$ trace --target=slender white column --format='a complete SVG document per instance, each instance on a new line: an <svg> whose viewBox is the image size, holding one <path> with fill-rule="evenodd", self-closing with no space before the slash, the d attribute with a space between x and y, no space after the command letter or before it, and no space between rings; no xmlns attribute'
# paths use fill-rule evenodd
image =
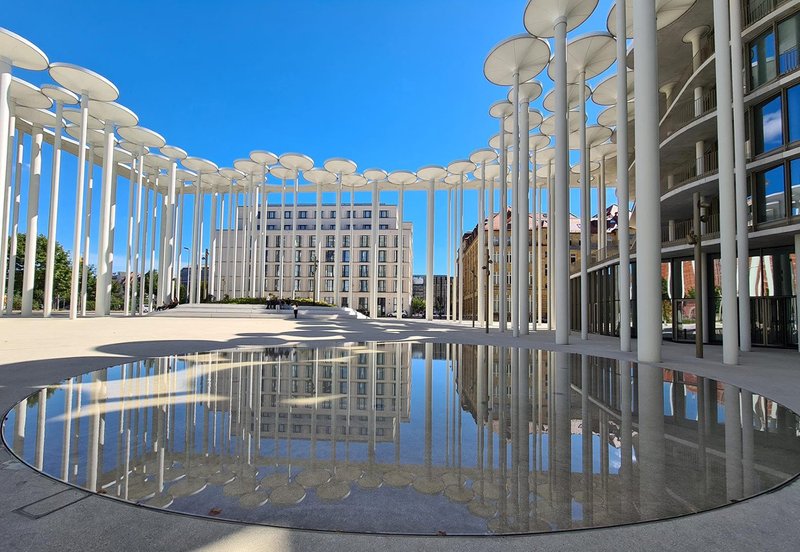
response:
<svg viewBox="0 0 800 552"><path fill-rule="evenodd" d="M198 231L200 220L200 205L202 198L200 191L201 174L198 174L195 188L194 201L194 214L192 222L192 236L190 256L189 293L189 303L195 303L197 294L195 290L198 286L197 270L198 262L197 255L199 246L198 239Z"/></svg>
<svg viewBox="0 0 800 552"><path fill-rule="evenodd" d="M556 344L569 344L570 324L569 261L569 169L568 146L566 71L566 18L562 17L554 23L554 56L555 92L556 107L555 112L556 149L555 164L555 192L552 221L553 233L549 242L549 250L554 253L550 259L554 275L549 293L555 292L554 302L555 313L548 313L548 320L554 314Z"/></svg>
<svg viewBox="0 0 800 552"><path fill-rule="evenodd" d="M260 187L256 185L254 172L250 177L251 185L250 231L250 257L251 261L250 272L250 297L256 297L257 281L257 267L260 260L260 254L258 246L258 236L256 232L256 228L257 224L256 215L259 203ZM292 223L292 234L294 238L295 221L293 216Z"/></svg>
<svg viewBox="0 0 800 552"><path fill-rule="evenodd" d="M136 314L137 310L137 305L141 303L141 287L139 283L140 237L141 216L143 189L144 160L143 153L140 153L138 157L134 222L133 229L133 251L131 283L131 314Z"/></svg>
<svg viewBox="0 0 800 552"><path fill-rule="evenodd" d="M520 173L521 169L520 156L520 131L519 74L515 72L512 92L513 100L512 161L511 175L512 179L512 199L511 222L512 230L511 261L511 320L512 336L516 337L520 335L521 322L520 317L520 275L523 260L520 256L521 247L520 194Z"/></svg>
<svg viewBox="0 0 800 552"><path fill-rule="evenodd" d="M606 166L606 155L602 154L600 162L600 175L598 183L598 233L597 244L598 258L604 258L607 245L607 235L608 221L606 212L607 206Z"/></svg>
<svg viewBox="0 0 800 552"><path fill-rule="evenodd" d="M167 194L166 225L166 233L167 231L165 256L166 262L164 273L161 277L159 288L163 288L162 302L171 302L175 264L174 265L175 251L175 223L176 201L177 177L177 160L172 158L169 173L169 178Z"/></svg>
<svg viewBox="0 0 800 552"><path fill-rule="evenodd" d="M168 263L166 255L167 245L169 230L166 221L166 214L168 210L168 195L162 187L159 205L159 210L158 221L159 227L158 270L158 288L156 294L157 299L154 306L159 307L163 306L166 302L167 293L170 286L170 276L167 272L166 267Z"/></svg>
<svg viewBox="0 0 800 552"><path fill-rule="evenodd" d="M548 180L548 227L547 231L548 243L548 248L547 252L548 258L548 271L547 278L548 292L547 299L548 305L547 310L548 314L547 319L547 329L553 331L555 311L554 304L555 298L553 280L554 282L554 218L553 213L555 197L555 184L553 170L553 159L548 164L547 176Z"/></svg>
<svg viewBox="0 0 800 552"><path fill-rule="evenodd" d="M426 272L425 295L425 316L428 321L433 320L434 282L433 264L434 260L434 207L435 183L433 179L428 183L427 206L427 221L426 232L427 236L426 253ZM463 314L463 288L460 288L459 304L461 313ZM463 259L459 256L459 272L463 274Z"/></svg>
<svg viewBox="0 0 800 552"><path fill-rule="evenodd" d="M100 316L108 316L110 309L110 291L111 284L109 260L110 245L111 192L113 169L114 126L110 123L106 123L104 130L104 141L101 178L100 202L99 237L98 241L95 310L95 315Z"/></svg>
<svg viewBox="0 0 800 552"><path fill-rule="evenodd" d="M131 294L131 274L133 250L134 215L135 185L135 174L137 162L139 158L138 154L134 154L130 165L129 184L128 211L127 239L126 244L126 265L123 308L125 316L130 316Z"/></svg>
<svg viewBox="0 0 800 552"><path fill-rule="evenodd" d="M518 206L516 210L518 221L517 255L519 264L518 277L518 300L519 304L518 325L520 335L529 335L530 331L529 323L530 305L529 283L530 265L529 261L530 253L528 224L529 216L528 206L529 202L530 171L529 166L529 105L526 99L519 104L520 115L519 126L519 171L517 200Z"/></svg>
<svg viewBox="0 0 800 552"><path fill-rule="evenodd" d="M204 252L203 247L203 239L205 223L204 215L205 206L204 201L204 197L202 193L202 188L198 187L199 199L199 214L198 229L197 276L197 284L195 288L195 302L199 304L201 302L202 294L202 285L203 263Z"/></svg>
<svg viewBox="0 0 800 552"><path fill-rule="evenodd" d="M240 199L238 190L234 195L232 203L233 215L231 221L233 225L233 264L231 270L232 297L237 298L241 296L241 286L238 281L239 275L239 229L241 217L239 215L240 211L239 207Z"/></svg>
<svg viewBox="0 0 800 552"><path fill-rule="evenodd" d="M734 153L733 126L731 110L732 96L732 89L729 40L728 3L724 0L714 0L714 39L716 55L715 69L717 104L717 125L719 166L720 242L722 281L723 351L723 364L738 364L738 336L739 329L737 307L736 272L736 194L734 188ZM745 322L746 331L749 332L749 317ZM640 113L637 106L637 121ZM640 90L637 86L637 99Z"/></svg>
<svg viewBox="0 0 800 552"><path fill-rule="evenodd" d="M233 192L234 180L232 177L229 184L228 201L228 229L226 235L227 255L225 267L225 292L230 298L235 298L235 278L236 256L236 241L231 239L235 236L235 228L237 224L235 207L237 195ZM261 222L265 225L265 220Z"/></svg>
<svg viewBox="0 0 800 552"><path fill-rule="evenodd" d="M486 183L486 161L481 161L481 180L478 198L478 222L477 226L478 248L476 257L477 283L477 318L480 323L485 324L487 314L485 309L486 293L486 271L481 267L486 266L487 255L486 240L486 232L484 229L484 223L486 219L485 205Z"/></svg>
<svg viewBox="0 0 800 552"><path fill-rule="evenodd" d="M12 163L12 147L15 125L12 120L9 91L12 80L11 70L12 66L8 60L0 58L0 224L0 232L2 247L0 254L0 269L0 278L3 282L0 286L0 310L2 310L5 293L4 287L6 275L5 268L9 265L5 264L7 246L8 210L5 203L11 199L6 192L11 186L11 176L10 167ZM13 289L8 288L8 297L13 298ZM13 299L10 299L8 304L13 304ZM9 272L14 270L13 264Z"/></svg>
<svg viewBox="0 0 800 552"><path fill-rule="evenodd" d="M10 239L10 246L8 268L8 277L7 292L9 299L6 306L6 314L11 315L13 308L13 301L15 290L16 268L16 263L18 246L19 214L21 202L21 180L24 157L24 134L20 133L17 139L17 147L16 164L13 195L10 196L9 206L11 222Z"/></svg>
<svg viewBox="0 0 800 552"><path fill-rule="evenodd" d="M224 266L222 253L224 249L223 244L225 217L225 208L226 206L224 193L219 193L219 226L215 227L216 251L216 274L215 289L218 300L224 298L224 289L222 284L223 278ZM263 285L259 285L260 297L263 297ZM261 273L260 283L263 284L263 273ZM261 223L262 229L265 222L262 218ZM262 217L265 215L262 209Z"/></svg>
<svg viewBox="0 0 800 552"><path fill-rule="evenodd" d="M149 269L148 294L147 300L149 312L153 312L153 306L155 299L154 295L155 263L155 258L158 239L156 224L157 220L158 190L159 182L159 174L158 169L155 169L155 177L153 185L151 221L150 226L151 240Z"/></svg>
<svg viewBox="0 0 800 552"><path fill-rule="evenodd" d="M77 175L76 190L76 205L75 212L72 257L71 291L70 300L70 319L77 319L80 269L82 260L80 247L82 234L81 230L85 174L86 148L89 96L82 94L80 100L81 117Z"/></svg>
<svg viewBox="0 0 800 552"><path fill-rule="evenodd" d="M376 181L373 181L372 186L371 248L370 301L369 309L371 318L378 318L378 302L377 289L378 277L377 273L378 269L378 263L377 259L378 249L377 243L378 239L378 211L379 207L378 194L378 186Z"/></svg>
<svg viewBox="0 0 800 552"><path fill-rule="evenodd" d="M5 253L9 251L9 242L10 222L12 211L12 192L13 188L12 173L14 150L15 118L12 111L8 129L0 129L0 133L8 133L7 151L3 153L0 149L0 157L6 155L7 162L4 173L0 174L0 182L2 186L0 190L4 197L1 201L5 205L0 213L0 253L0 289L0 314L4 314L6 310L6 287L9 262L9 256ZM8 294L9 299L13 299L13 289ZM18 143L22 141L21 134Z"/></svg>
<svg viewBox="0 0 800 552"><path fill-rule="evenodd" d="M22 287L22 316L31 316L35 278L35 271L38 234L39 201L43 131L42 126L34 125L32 129L32 148L31 155L29 185L27 201L26 243Z"/></svg>
<svg viewBox="0 0 800 552"><path fill-rule="evenodd" d="M739 349L744 352L750 351L751 347L750 309L748 216L745 131L742 33L740 3L736 0L729 0L729 7L732 89L734 157L735 178L736 228L737 263L739 335Z"/></svg>
<svg viewBox="0 0 800 552"><path fill-rule="evenodd" d="M338 184L336 195L335 226L335 244L334 267L334 293L335 305L340 308L341 305L340 297L341 281L340 268L342 247L341 246L341 211L342 189L342 173L337 174Z"/></svg>
<svg viewBox="0 0 800 552"><path fill-rule="evenodd" d="M452 306L451 290L452 270L452 250L453 239L452 204L452 198L453 192L451 188L446 189L447 199L447 225L446 229L447 241L447 274L446 297L446 318L448 321L452 319L453 315L451 312Z"/></svg>
<svg viewBox="0 0 800 552"><path fill-rule="evenodd" d="M292 225L291 238L290 279L291 293L292 299L295 299L297 290L295 284L296 277L295 274L295 267L299 265L296 261L297 244L296 246L297 234L297 209L299 186L300 171L298 169L294 181L292 197L292 217L291 221Z"/></svg>
<svg viewBox="0 0 800 552"><path fill-rule="evenodd" d="M618 224L617 229L619 256L618 282L620 351L626 352L631 350L631 335L630 318L631 314L630 291L630 253L629 208L628 159L628 114L627 91L626 43L624 31L620 31L617 41L617 61L616 65L617 85L617 121L616 128L617 150L617 183L616 192L618 207ZM626 0L616 0L616 29L626 29Z"/></svg>
<svg viewBox="0 0 800 552"><path fill-rule="evenodd" d="M507 328L507 308L508 300L507 277L507 212L508 208L507 187L507 147L505 143L504 116L499 118L500 128L499 141L500 157L500 203L498 212L500 231L499 260L499 286L498 290L499 306L499 328L501 332L505 332Z"/></svg>
<svg viewBox="0 0 800 552"><path fill-rule="evenodd" d="M458 318L459 323L464 321L464 279L465 277L463 253L464 255L463 240L463 221L464 199L464 189L463 185L464 175L462 171L460 178L457 191L458 197L457 230L456 237L457 241L459 262L458 269L458 303L459 307Z"/></svg>
<svg viewBox="0 0 800 552"><path fill-rule="evenodd" d="M588 340L589 296L588 273L588 258L590 254L590 198L589 165L586 137L586 76L585 71L581 71L579 78L579 118L581 122L579 131L581 194L581 205L580 209L581 225L580 241L581 245L580 274L580 305L581 327L581 340ZM599 228L599 215L598 217L598 230Z"/></svg>
<svg viewBox="0 0 800 552"><path fill-rule="evenodd" d="M313 252L314 258L314 288L315 292L313 296L314 300L319 302L321 299L321 287L323 259L322 258L322 238L321 231L322 209L322 185L317 182L316 189L315 230L315 243Z"/></svg>
<svg viewBox="0 0 800 552"><path fill-rule="evenodd" d="M538 206L537 200L539 192L537 182L537 162L536 158L537 148L535 147L529 151L531 156L530 161L532 176L530 194L530 208L531 218L530 241L531 278L530 295L528 299L530 310L532 326L532 331L536 331L538 327L538 319L539 313L537 297L539 282L538 268L540 263L538 256L539 251L538 244L538 236L537 232L539 216Z"/></svg>
<svg viewBox="0 0 800 552"><path fill-rule="evenodd" d="M138 309L139 315L144 315L144 306L147 301L145 282L147 255L148 226L149 222L149 188L144 184L142 196L142 202L144 210L144 215L141 220L142 234L140 252L140 263L138 287L139 288L138 301ZM140 175L140 181L143 179Z"/></svg>
<svg viewBox="0 0 800 552"><path fill-rule="evenodd" d="M279 232L279 270L280 274L278 294L280 299L284 299L285 260L285 254L284 256L285 246L284 223L285 219L284 216L286 204L286 184L285 179L282 179L281 204L281 210L279 214L280 231Z"/></svg>
<svg viewBox="0 0 800 552"><path fill-rule="evenodd" d="M88 173L86 196L84 228L84 256L81 277L81 285L80 289L81 303L81 316L86 316L87 312L88 288L88 252L90 249L91 225L92 215L94 176L94 158L95 156L94 147L90 146L89 149L86 169Z"/></svg>
<svg viewBox="0 0 800 552"><path fill-rule="evenodd" d="M348 303L350 308L354 308L354 288L353 284L354 276L355 262L354 225L355 212L354 209L354 199L355 187L350 187L350 216L349 220L350 226L349 238L350 236L349 259L349 279L349 296Z"/></svg>
<svg viewBox="0 0 800 552"><path fill-rule="evenodd" d="M215 190L211 192L211 222L209 230L209 239L210 237L209 252L210 257L209 266L209 294L213 296L216 294L216 283L217 269L216 265L217 257L217 234L216 230L218 217L218 194ZM254 274L254 282L257 281Z"/></svg>
<svg viewBox="0 0 800 552"><path fill-rule="evenodd" d="M243 194L242 223L242 262L241 285L241 296L246 297L249 292L249 286L248 279L252 249L250 245L250 222L252 199L252 190L249 184L245 183Z"/></svg>
<svg viewBox="0 0 800 552"><path fill-rule="evenodd" d="M495 215L495 179L491 178L489 185L488 201L487 236L487 247L488 259L492 261L488 264L489 270L487 273L488 283L488 315L490 324L493 324L495 312L494 304L495 290L495 285L494 281L497 268L495 261L495 247L494 240L495 236L493 227Z"/></svg>
<svg viewBox="0 0 800 552"><path fill-rule="evenodd" d="M182 263L184 214L185 213L186 193L183 181L180 187L179 195L176 195L176 200L178 211L176 214L176 222L175 229L176 239L174 245L174 261L175 265L174 286L175 299L179 302L181 297Z"/></svg>
<svg viewBox="0 0 800 552"><path fill-rule="evenodd" d="M261 237L260 244L260 255L261 261L259 265L259 298L266 298L266 283L268 254L267 239L267 214L269 206L268 199L268 189L266 185L266 175L262 183L262 204L260 212L260 233ZM265 176L267 169L265 164Z"/></svg>
<svg viewBox="0 0 800 552"><path fill-rule="evenodd" d="M54 261L55 257L56 234L60 179L61 149L61 143L63 127L63 104L62 100L56 100L56 126L54 130L53 155L51 170L50 205L48 227L48 240L47 244L43 310L43 316L48 318L51 314L52 308L55 265ZM0 186L0 195L3 195L2 186ZM6 255L6 249L3 249L1 254ZM2 213L2 203L0 203L0 213Z"/></svg>
<svg viewBox="0 0 800 552"><path fill-rule="evenodd" d="M404 184L400 184L398 195L397 224L398 237L397 246L397 264L396 287L396 315L397 319L402 319L403 303L403 289L404 257L403 236ZM448 267L450 261L448 256Z"/></svg>
<svg viewBox="0 0 800 552"><path fill-rule="evenodd" d="M634 32L637 44L637 69L635 73L635 131L637 199L637 327L638 361L643 362L660 363L662 334L661 313L661 287L660 170L658 112L658 72L655 4L642 1L634 12Z"/></svg>
<svg viewBox="0 0 800 552"><path fill-rule="evenodd" d="M543 290L544 286L543 269L544 262L543 259L543 201L544 189L542 186L538 193L538 207L536 215L534 219L536 235L536 260L537 283L534 287L536 295L537 309L536 307L537 317L537 326L543 322ZM536 178L536 163L534 163L533 172L534 170L534 182ZM549 162L548 165L548 183L550 179L549 170Z"/></svg>

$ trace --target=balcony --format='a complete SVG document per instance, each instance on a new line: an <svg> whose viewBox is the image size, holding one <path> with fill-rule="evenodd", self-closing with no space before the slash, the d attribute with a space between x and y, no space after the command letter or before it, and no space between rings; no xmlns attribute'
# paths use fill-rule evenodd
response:
<svg viewBox="0 0 800 552"><path fill-rule="evenodd" d="M743 7L742 19L743 21L743 28L745 28L760 20L776 10L780 6L788 2L790 0L749 0Z"/></svg>
<svg viewBox="0 0 800 552"><path fill-rule="evenodd" d="M672 179L667 181L664 187L665 191L669 191L718 173L718 153L716 150L704 154L702 157L695 159L695 163L684 167L679 170L672 173Z"/></svg>
<svg viewBox="0 0 800 552"><path fill-rule="evenodd" d="M669 114L662 122L660 129L661 140L663 140L682 129L694 121L715 110L717 105L716 90L712 88L704 92L702 96L696 99L688 99L673 106Z"/></svg>

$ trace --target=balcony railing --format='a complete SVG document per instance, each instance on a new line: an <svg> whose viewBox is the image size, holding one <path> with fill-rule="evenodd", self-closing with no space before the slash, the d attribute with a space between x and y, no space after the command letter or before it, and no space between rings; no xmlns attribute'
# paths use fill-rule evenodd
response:
<svg viewBox="0 0 800 552"><path fill-rule="evenodd" d="M749 0L743 7L743 26L747 27L763 18L773 12L780 6L790 0Z"/></svg>
<svg viewBox="0 0 800 552"><path fill-rule="evenodd" d="M671 190L718 172L718 151L711 151L696 159L694 164L684 167L677 171L672 173L672 180L667 180L666 190Z"/></svg>
<svg viewBox="0 0 800 552"><path fill-rule="evenodd" d="M694 121L715 109L717 104L716 89L708 89L699 99L689 99L682 102L675 106L669 116L661 126L661 134L662 140Z"/></svg>
<svg viewBox="0 0 800 552"><path fill-rule="evenodd" d="M679 93L697 69L714 54L714 35L712 30L702 39L699 51L693 57L690 64L688 64L679 76L674 82L673 89L675 93Z"/></svg>

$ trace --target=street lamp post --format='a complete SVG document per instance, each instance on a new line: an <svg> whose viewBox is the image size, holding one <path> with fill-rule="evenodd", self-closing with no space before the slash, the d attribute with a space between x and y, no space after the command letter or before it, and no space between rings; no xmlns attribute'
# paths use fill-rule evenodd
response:
<svg viewBox="0 0 800 552"><path fill-rule="evenodd" d="M489 313L489 291L491 271L491 266L490 266L493 262L489 255L487 250L486 260L486 264L481 267L487 274L485 279L486 291L484 294L485 302L485 313ZM485 329L486 333L489 333L489 318L487 315L485 318Z"/></svg>
<svg viewBox="0 0 800 552"><path fill-rule="evenodd" d="M476 313L477 291L477 273L474 269L470 269L473 279L473 298L471 306L471 311L472 325L473 329L475 327Z"/></svg>

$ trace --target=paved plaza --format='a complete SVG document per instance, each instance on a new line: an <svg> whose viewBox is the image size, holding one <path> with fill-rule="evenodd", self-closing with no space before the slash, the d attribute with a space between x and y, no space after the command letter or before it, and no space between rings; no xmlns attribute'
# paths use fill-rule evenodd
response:
<svg viewBox="0 0 800 552"><path fill-rule="evenodd" d="M747 550L793 550L800 541L800 484L795 482L773 492L721 509L677 519L615 528L510 537L415 537L342 534L250 526L150 510L77 490L48 478L19 463L4 447L0 452L0 522L4 548L16 550L132 550L155 549L186 550L407 550L411 549L516 550L612 549ZM96 369L153 356L213 350L242 345L269 346L291 344L309 346L337 344L347 341L392 341L443 342L519 346L520 339L446 322L342 319L190 319L171 317L124 318L114 316L76 320L7 318L0 321L0 408L5 411L41 386ZM744 354L740 366L723 366L720 347L706 347L706 360L693 359L693 347L664 343L664 368L684 369L740 386L775 400L796 411L800 409L800 384L796 351L778 350ZM532 347L563 350L634 360L633 353L618 353L616 340L592 335L588 342L562 347L553 346L550 333L541 331L522 340Z"/></svg>

